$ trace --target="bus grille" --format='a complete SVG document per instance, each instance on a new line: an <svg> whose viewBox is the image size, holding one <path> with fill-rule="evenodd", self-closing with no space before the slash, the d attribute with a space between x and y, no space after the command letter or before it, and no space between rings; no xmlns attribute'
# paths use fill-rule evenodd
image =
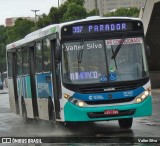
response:
<svg viewBox="0 0 160 146"><path fill-rule="evenodd" d="M133 90L137 88L137 85L133 84L129 85L124 85L120 86L108 87L101 87L103 86L99 87L101 86L97 87L94 87L91 88L89 87L76 89L78 90L76 91L84 94L99 93L103 93L108 92L106 93L111 92L115 92L129 90ZM115 89L113 90L109 90L111 91L107 90L109 91L106 90L110 88L111 89Z"/></svg>

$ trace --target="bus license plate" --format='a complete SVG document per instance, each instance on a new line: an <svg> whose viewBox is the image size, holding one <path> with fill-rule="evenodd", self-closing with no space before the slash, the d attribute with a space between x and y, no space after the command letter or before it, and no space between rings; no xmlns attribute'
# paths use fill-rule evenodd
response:
<svg viewBox="0 0 160 146"><path fill-rule="evenodd" d="M105 110L104 113L106 115L115 115L119 114L119 111L117 110Z"/></svg>

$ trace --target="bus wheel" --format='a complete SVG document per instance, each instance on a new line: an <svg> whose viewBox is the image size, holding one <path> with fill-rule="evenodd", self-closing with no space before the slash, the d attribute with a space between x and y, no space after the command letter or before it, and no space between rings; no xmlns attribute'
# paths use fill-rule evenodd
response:
<svg viewBox="0 0 160 146"><path fill-rule="evenodd" d="M120 128L123 129L125 129L126 130L131 128L132 127L133 119L134 118L125 118L127 119L122 119L118 120Z"/></svg>

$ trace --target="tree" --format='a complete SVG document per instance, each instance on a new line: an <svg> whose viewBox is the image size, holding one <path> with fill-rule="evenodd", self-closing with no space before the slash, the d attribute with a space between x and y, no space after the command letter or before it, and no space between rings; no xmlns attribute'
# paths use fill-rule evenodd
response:
<svg viewBox="0 0 160 146"><path fill-rule="evenodd" d="M121 16L134 17L138 17L139 15L140 10L138 8L134 7L130 8L120 8L118 9L114 12L110 12L104 15L105 16Z"/></svg>
<svg viewBox="0 0 160 146"><path fill-rule="evenodd" d="M21 39L31 32L35 30L36 30L35 23L29 20L24 19L20 18L15 21L15 25L12 27L8 28L7 34L8 38L7 43L10 43L17 40Z"/></svg>
<svg viewBox="0 0 160 146"><path fill-rule="evenodd" d="M48 15L43 14L43 17L41 18L39 18L38 22L36 24L37 28L41 28L47 26L51 24L57 24L63 22L69 21L71 20L75 20L83 18L85 18L87 15L86 9L83 7L84 1L85 0L68 0L63 4L58 7L59 8L53 7L52 6Z"/></svg>
<svg viewBox="0 0 160 146"><path fill-rule="evenodd" d="M49 25L50 23L51 25L49 17L45 14L42 14L42 17L39 18L38 22L36 22L37 29L39 29Z"/></svg>
<svg viewBox="0 0 160 146"><path fill-rule="evenodd" d="M0 71L1 75L5 70L6 72L6 45L14 41L21 39L26 35L36 29L35 27L35 23L31 21L24 19L17 19L15 22L15 26L11 27L6 27L2 26L4 25L0 26Z"/></svg>
<svg viewBox="0 0 160 146"><path fill-rule="evenodd" d="M68 3L75 3L77 5L83 6L85 1L83 0L68 0Z"/></svg>
<svg viewBox="0 0 160 146"><path fill-rule="evenodd" d="M48 16L51 24L55 24L60 23L60 17L58 16L60 16L58 8L54 7L53 6L50 10L50 12Z"/></svg>
<svg viewBox="0 0 160 146"><path fill-rule="evenodd" d="M2 78L2 74L5 70L6 72L6 48L5 50L6 46L5 48L6 44L6 41L7 37L6 33L6 29L2 24L0 27L0 73Z"/></svg>
<svg viewBox="0 0 160 146"><path fill-rule="evenodd" d="M6 72L6 49L4 48L6 48L5 44L1 43L0 46L0 59L1 57L0 62L0 70L1 78L3 73L5 70Z"/></svg>
<svg viewBox="0 0 160 146"><path fill-rule="evenodd" d="M87 14L86 9L85 8L81 6L76 4L77 3L72 3L68 5L68 8L66 13L64 14L63 19L65 21L78 20L79 19L86 18Z"/></svg>
<svg viewBox="0 0 160 146"><path fill-rule="evenodd" d="M95 16L96 14L96 10L95 9L93 10L89 12L88 12L87 16Z"/></svg>

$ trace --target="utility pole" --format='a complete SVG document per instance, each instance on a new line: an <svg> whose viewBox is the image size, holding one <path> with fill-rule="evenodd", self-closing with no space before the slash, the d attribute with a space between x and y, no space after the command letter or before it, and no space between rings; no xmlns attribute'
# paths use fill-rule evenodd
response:
<svg viewBox="0 0 160 146"><path fill-rule="evenodd" d="M36 13L41 10L30 10L33 11L35 14L35 21L36 23L36 18L37 14Z"/></svg>
<svg viewBox="0 0 160 146"><path fill-rule="evenodd" d="M96 15L98 15L98 9L97 0L95 0L95 7Z"/></svg>
<svg viewBox="0 0 160 146"><path fill-rule="evenodd" d="M58 1L58 8L59 6L59 0Z"/></svg>

